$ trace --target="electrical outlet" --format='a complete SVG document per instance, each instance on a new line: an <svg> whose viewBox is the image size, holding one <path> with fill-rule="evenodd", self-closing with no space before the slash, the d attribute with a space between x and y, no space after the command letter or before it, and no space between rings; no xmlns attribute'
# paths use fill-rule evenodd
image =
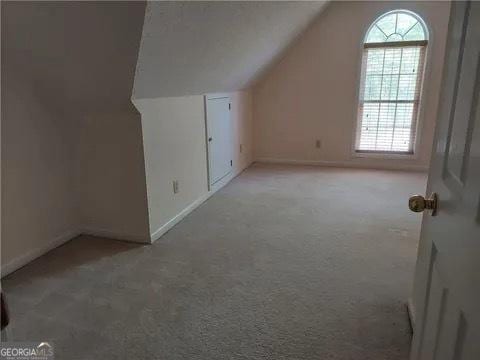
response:
<svg viewBox="0 0 480 360"><path fill-rule="evenodd" d="M242 153L243 151L243 146L241 143L239 147L239 152Z"/></svg>
<svg viewBox="0 0 480 360"><path fill-rule="evenodd" d="M315 143L316 148L319 148L317 149L321 148L321 140L319 139L317 139Z"/></svg>
<svg viewBox="0 0 480 360"><path fill-rule="evenodd" d="M173 183L173 190L174 194L178 193L179 191L179 184L178 180L174 180Z"/></svg>

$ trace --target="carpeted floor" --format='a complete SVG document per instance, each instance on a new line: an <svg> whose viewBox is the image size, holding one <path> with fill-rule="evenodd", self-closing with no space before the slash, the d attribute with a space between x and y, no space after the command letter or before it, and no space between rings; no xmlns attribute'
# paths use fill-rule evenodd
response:
<svg viewBox="0 0 480 360"><path fill-rule="evenodd" d="M405 305L411 287L421 216L408 212L407 199L411 193L424 193L426 176L414 173L292 166L256 165L249 169L206 202L152 246L143 246L82 235L2 280L12 313L10 340L53 340L57 359L206 359L301 359L404 360L408 358L410 331Z"/></svg>

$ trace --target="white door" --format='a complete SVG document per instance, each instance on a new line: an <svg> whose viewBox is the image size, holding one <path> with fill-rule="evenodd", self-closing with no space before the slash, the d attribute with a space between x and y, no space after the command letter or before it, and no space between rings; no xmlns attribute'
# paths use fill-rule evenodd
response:
<svg viewBox="0 0 480 360"><path fill-rule="evenodd" d="M480 360L480 97L480 2L452 2L450 22L441 98L440 98L436 139L427 189L427 194L438 193L438 209L435 216L425 210L423 221L415 279L416 314L411 360Z"/></svg>
<svg viewBox="0 0 480 360"><path fill-rule="evenodd" d="M232 129L230 115L230 101L229 97L223 96L206 96L206 109L207 131L208 156L209 176L209 184L213 185L231 172L232 164Z"/></svg>

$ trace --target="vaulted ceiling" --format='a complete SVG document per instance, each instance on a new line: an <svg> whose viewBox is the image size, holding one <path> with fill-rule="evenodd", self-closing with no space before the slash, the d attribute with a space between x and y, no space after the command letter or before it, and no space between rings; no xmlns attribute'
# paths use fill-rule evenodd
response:
<svg viewBox="0 0 480 360"><path fill-rule="evenodd" d="M324 7L326 1L252 1L170 2L154 1L147 4L144 26L135 80L134 98L147 98L199 94L210 92L232 91L244 88L273 61Z"/></svg>
<svg viewBox="0 0 480 360"><path fill-rule="evenodd" d="M272 62L324 7L325 2L281 1L224 1L199 2L195 1L152 2L126 1L112 2L55 1L9 2L2 1L2 73L16 71L33 79L38 92L45 100L56 104L70 111L101 111L124 104L132 97L141 98L176 96L238 90L245 87Z"/></svg>

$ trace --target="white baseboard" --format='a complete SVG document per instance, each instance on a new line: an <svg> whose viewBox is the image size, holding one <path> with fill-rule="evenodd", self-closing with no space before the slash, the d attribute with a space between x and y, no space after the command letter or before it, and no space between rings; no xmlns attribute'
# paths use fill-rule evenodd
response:
<svg viewBox="0 0 480 360"><path fill-rule="evenodd" d="M170 220L152 233L151 236L151 242L157 241L159 239L168 231L209 198L226 185L252 164L250 163L244 168L228 175L213 185L209 191L193 202L181 211Z"/></svg>
<svg viewBox="0 0 480 360"><path fill-rule="evenodd" d="M103 229L89 228L82 228L81 234L106 238L117 240L146 244L150 243L150 239L146 236L134 235L123 233L116 232L108 230Z"/></svg>
<svg viewBox="0 0 480 360"><path fill-rule="evenodd" d="M350 161L343 161L305 160L287 159L265 158L259 158L254 161L257 163L284 164L287 165L303 165L316 166L333 167L356 168L374 169L383 170L398 170L413 171L424 172L428 171L428 167L420 165L411 164L396 164L394 160L392 160L391 164L381 164L369 163Z"/></svg>
<svg viewBox="0 0 480 360"><path fill-rule="evenodd" d="M231 174L218 183L209 191L184 209L172 219L151 234L150 239L146 237L115 232L108 230L85 227L80 230L69 231L57 237L50 242L10 261L6 264L2 264L0 272L2 278L26 265L32 261L57 247L82 234L107 238L115 240L120 240L144 244L148 244L158 239L164 234L205 201L217 191L227 184L234 178L247 168L250 164L246 168Z"/></svg>
<svg viewBox="0 0 480 360"><path fill-rule="evenodd" d="M35 259L41 256L59 246L80 235L81 231L75 230L73 231L69 231L53 239L53 240L46 244L36 248L12 260L6 264L2 264L1 269L1 278L17 270L26 265Z"/></svg>
<svg viewBox="0 0 480 360"><path fill-rule="evenodd" d="M155 231L151 235L151 243L157 240L168 231L178 223L189 214L210 197L210 193L208 193L203 195L185 208L179 213L170 220Z"/></svg>

